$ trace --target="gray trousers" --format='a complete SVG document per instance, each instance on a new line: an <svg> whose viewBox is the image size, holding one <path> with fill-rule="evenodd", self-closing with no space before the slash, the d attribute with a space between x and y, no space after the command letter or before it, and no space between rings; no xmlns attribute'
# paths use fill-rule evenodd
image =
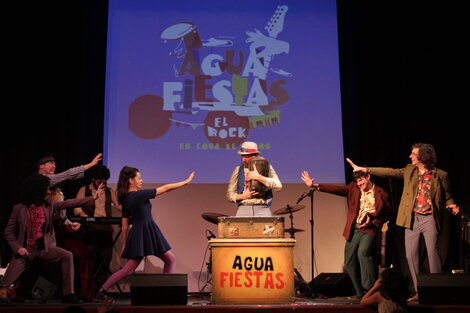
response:
<svg viewBox="0 0 470 313"><path fill-rule="evenodd" d="M423 235L426 247L429 264L430 273L441 273L442 269L441 260L438 251L438 232L432 214L426 215L414 214L414 221L411 229L405 229L405 243L406 257L415 290L417 292L417 277L419 273L419 267L420 263L419 256L419 243L421 234Z"/></svg>
<svg viewBox="0 0 470 313"><path fill-rule="evenodd" d="M255 205L251 206L247 205L240 205L235 215L240 217L249 216L269 217L273 216L272 212L269 206L265 205Z"/></svg>
<svg viewBox="0 0 470 313"><path fill-rule="evenodd" d="M59 247L50 247L47 253L45 249L35 251L28 249L29 253L30 252L28 257L18 257L14 256L12 257L2 280L2 284L8 286L15 282L25 270L30 262L35 259L40 259L52 262L60 262L63 282L62 290L62 294L65 295L74 293L74 274L73 255L71 252Z"/></svg>

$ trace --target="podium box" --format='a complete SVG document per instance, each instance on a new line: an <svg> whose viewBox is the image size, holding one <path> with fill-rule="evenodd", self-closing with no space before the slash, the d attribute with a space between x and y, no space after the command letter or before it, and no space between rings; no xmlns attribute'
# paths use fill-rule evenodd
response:
<svg viewBox="0 0 470 313"><path fill-rule="evenodd" d="M212 283L211 304L276 304L293 303L295 294L294 277L294 256L293 249L295 245L295 239L287 238L252 238L248 239L213 239L209 241L211 252Z"/></svg>

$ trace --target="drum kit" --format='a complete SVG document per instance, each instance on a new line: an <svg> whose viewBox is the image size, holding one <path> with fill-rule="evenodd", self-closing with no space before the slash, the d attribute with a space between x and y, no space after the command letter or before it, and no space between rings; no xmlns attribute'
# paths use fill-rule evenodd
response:
<svg viewBox="0 0 470 313"><path fill-rule="evenodd" d="M273 215L280 215L289 214L290 222L290 227L284 229L284 233L285 232L290 234L290 238L294 238L295 233L304 231L303 229L299 229L294 227L293 220L293 213L297 212L305 208L305 206L296 204L297 205L287 205L277 210L273 211ZM203 219L213 224L219 224L219 217L228 217L228 215L223 214L219 213L207 212L201 215ZM313 291L311 291L309 285L301 278L301 283L308 292L308 294L313 296ZM209 257L209 262L206 263L208 269L208 273L212 273L212 256ZM300 277L300 275L296 269L293 269L296 271L296 275ZM211 238L215 238L215 234L211 237L208 237L208 241ZM208 275L208 283L210 282L211 278L210 279Z"/></svg>
<svg viewBox="0 0 470 313"><path fill-rule="evenodd" d="M293 213L301 210L305 208L305 206L303 205L295 205L291 206L288 204L287 206L274 211L273 213L274 215L278 215L289 214L290 221L291 227L286 229L285 228L285 232L289 233L291 238L295 238L294 234L297 232L301 232L305 230L301 229L294 228L293 219Z"/></svg>
<svg viewBox="0 0 470 313"><path fill-rule="evenodd" d="M307 192L304 192L297 201L296 205L287 205L279 209L273 211L274 216L278 215L289 214L290 222L290 227L284 229L284 233L285 232L290 234L290 238L294 238L295 233L304 231L304 229L299 229L294 227L293 218L294 217L293 213L297 212L304 209L306 205L299 205L298 203L307 197L310 197L311 215L310 223L311 229L311 265L312 278L314 274L314 252L313 223L314 225L313 216L313 194L316 189L312 189ZM320 295L311 289L310 285L305 282L296 269L295 268L296 275L300 281L300 285L306 290L302 291L309 297L314 298ZM219 224L219 217L227 217L227 215L218 213L203 213L202 217L207 221L214 224ZM211 272L210 267L211 267L210 262L208 263L209 273ZM214 238L215 236L211 237Z"/></svg>
<svg viewBox="0 0 470 313"><path fill-rule="evenodd" d="M217 213L203 213L202 215L203 219L204 219L209 222L214 224L218 224L218 217L225 217L228 215Z"/></svg>
<svg viewBox="0 0 470 313"><path fill-rule="evenodd" d="M303 232L304 230L302 229L294 228L293 219L293 213L301 210L305 208L305 206L303 205L294 205L292 206L288 205L284 207L273 211L273 215L278 215L289 214L290 222L290 228L287 228L283 231L290 234L291 238L294 238L294 234L298 232ZM221 217L225 217L229 216L224 214L218 213L214 213L208 212L202 214L202 218L207 221L213 224L218 224L218 218Z"/></svg>

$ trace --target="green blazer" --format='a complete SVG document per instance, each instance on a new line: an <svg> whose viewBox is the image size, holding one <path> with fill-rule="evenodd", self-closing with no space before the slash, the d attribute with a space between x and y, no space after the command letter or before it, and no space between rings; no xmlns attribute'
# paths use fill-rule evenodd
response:
<svg viewBox="0 0 470 313"><path fill-rule="evenodd" d="M408 164L405 168L398 169L374 167L369 168L371 175L398 179L402 179L404 184L401 198L397 214L396 225L408 228L412 228L413 210L418 190L418 168L412 164ZM432 213L435 220L437 229L440 230L440 222L442 214L448 205L455 204L451 194L449 181L447 172L436 168L436 169L431 180Z"/></svg>

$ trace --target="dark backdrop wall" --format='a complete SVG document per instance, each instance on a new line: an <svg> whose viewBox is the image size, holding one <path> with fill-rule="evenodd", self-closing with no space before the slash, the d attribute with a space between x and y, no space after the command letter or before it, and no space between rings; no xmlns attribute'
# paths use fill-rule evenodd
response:
<svg viewBox="0 0 470 313"><path fill-rule="evenodd" d="M2 137L2 161L0 167L0 200L1 262L3 267L9 258L9 251L3 238L3 229L12 207L18 199L18 189L22 179L37 170L35 163L43 152L50 151L56 155L58 173L71 167L90 162L96 154L102 151L103 141L103 120L107 14L107 1L75 1L17 2L9 2L5 5L4 12L7 17L8 25L4 32L5 38L3 46L6 53L4 60L6 87L2 90L6 94L2 119L3 128ZM60 185L67 198L75 196L81 182L77 181Z"/></svg>
<svg viewBox="0 0 470 313"><path fill-rule="evenodd" d="M420 141L432 143L437 150L439 167L449 172L455 200L468 215L470 201L469 164L470 140L468 104L468 74L464 71L468 56L464 47L467 40L468 19L464 19L464 2L443 1L435 4L424 1L357 1L338 0L338 18L344 145L345 155L361 165L403 167L408 163L411 144ZM107 0L90 1L55 1L7 4L4 12L10 17L4 43L6 88L3 121L4 126L1 171L0 223L1 231L17 198L18 187L23 178L34 171L35 163L42 151L53 151L57 158L57 172L88 162L102 149L107 12ZM401 192L400 183L376 179L378 183L389 188L397 205ZM63 185L65 197L74 197L80 181ZM1 262L4 267L9 252L2 240ZM450 217L449 222L458 230L460 220ZM346 167L346 177L350 180L350 168Z"/></svg>
<svg viewBox="0 0 470 313"><path fill-rule="evenodd" d="M468 63L464 47L469 23L460 4L456 2L400 1L356 1L338 0L339 42L344 144L345 156L350 158L358 164L399 168L403 167L408 163L412 144L416 142L427 142L433 144L438 154L438 167L449 173L455 201L467 216L470 208L469 167L470 138L466 70ZM465 221L448 213L445 217L445 227L440 237L440 250L445 271L465 266L463 258L469 251L464 252L459 232ZM388 255L401 256L390 260L408 272L404 256L403 229L391 226L387 246L394 251ZM374 181L391 192L394 208L398 206L403 186L402 182L375 178ZM350 177L348 170L345 176Z"/></svg>

